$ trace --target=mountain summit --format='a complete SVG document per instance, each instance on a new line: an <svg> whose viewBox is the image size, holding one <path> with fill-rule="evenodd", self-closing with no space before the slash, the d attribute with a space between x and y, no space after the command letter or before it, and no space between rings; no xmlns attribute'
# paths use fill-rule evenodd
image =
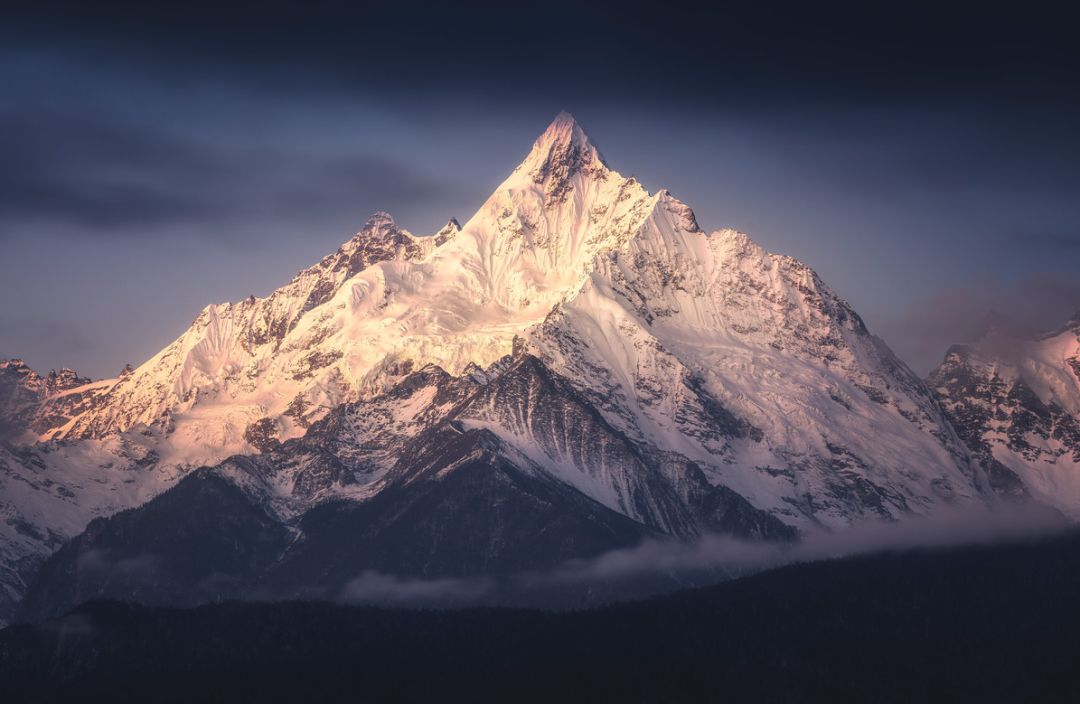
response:
<svg viewBox="0 0 1080 704"><path fill-rule="evenodd" d="M578 122L566 111L560 113L535 142L529 154L514 172L525 174L537 184L543 186L552 199L563 197L568 193L570 179L582 170L601 176L607 171L607 165Z"/></svg>

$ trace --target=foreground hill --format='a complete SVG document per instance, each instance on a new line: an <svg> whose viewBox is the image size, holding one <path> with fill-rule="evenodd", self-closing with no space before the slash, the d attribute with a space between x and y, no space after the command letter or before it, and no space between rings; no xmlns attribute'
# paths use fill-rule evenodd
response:
<svg viewBox="0 0 1080 704"><path fill-rule="evenodd" d="M161 701L287 700L410 701L799 701L949 702L970 701L1075 701L1080 691L1075 674L1075 632L1080 620L1080 534L998 546L890 554L793 566L707 588L643 602L574 613L482 609L459 611L400 611L309 603L212 605L190 610L150 609L114 603L91 603L55 620L0 631L0 686L14 699L107 699L122 691L128 698Z"/></svg>

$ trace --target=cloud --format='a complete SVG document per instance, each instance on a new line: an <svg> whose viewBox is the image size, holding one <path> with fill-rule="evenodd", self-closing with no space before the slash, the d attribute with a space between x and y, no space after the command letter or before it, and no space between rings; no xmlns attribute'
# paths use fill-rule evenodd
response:
<svg viewBox="0 0 1080 704"><path fill-rule="evenodd" d="M673 584L702 585L789 564L843 558L879 552L981 545L1030 539L1051 534L1071 525L1056 511L1034 504L942 509L929 516L909 517L901 521L879 521L835 531L811 530L796 543L742 540L722 535L707 534L692 540L662 539L648 540L634 547L610 551L593 558L570 560L547 572L526 572L499 579L413 579L369 571L347 583L336 598L341 602L401 606L453 607L485 603L545 605L561 608L573 603L589 603L671 589ZM314 592L306 596L319 599L325 596ZM576 601L587 594L585 602Z"/></svg>
<svg viewBox="0 0 1080 704"><path fill-rule="evenodd" d="M96 583L122 582L129 583L149 582L160 578L163 573L164 563L159 556L148 553L142 553L132 556L120 558L113 557L109 551L96 548L92 548L81 553L76 560L76 568L78 579Z"/></svg>
<svg viewBox="0 0 1080 704"><path fill-rule="evenodd" d="M917 302L897 314L883 317L875 326L875 330L903 360L919 373L925 375L940 363L949 346L974 341L990 312L997 312L1027 328L1039 331L1049 331L1059 327L1080 308L1080 279L1047 273L1028 276L1008 284L987 280L975 281L965 286L953 288Z"/></svg>
<svg viewBox="0 0 1080 704"><path fill-rule="evenodd" d="M463 579L446 578L436 579L404 578L368 570L346 584L339 595L339 600L349 603L361 603L395 605L442 604L473 601L489 593L494 587L494 581L485 578Z"/></svg>
<svg viewBox="0 0 1080 704"><path fill-rule="evenodd" d="M256 235L258 227L241 228L234 225L286 220L301 225L327 213L352 213L360 202L375 210L458 196L461 189L451 181L420 171L407 163L384 155L339 149L332 152L269 146L240 135L208 133L197 139L180 133L176 125L127 125L123 117L99 105L100 114L65 117L46 111L0 115L0 241L33 232L42 224L61 225L60 230L86 239L119 240L174 236L182 226L195 226L218 239Z"/></svg>
<svg viewBox="0 0 1080 704"><path fill-rule="evenodd" d="M990 510L980 508L943 510L929 516L907 518L901 521L872 523L837 531L813 531L794 543L747 541L719 535L705 535L693 541L658 540L645 542L636 547L609 552L593 559L569 561L549 574L525 576L524 581L534 589L559 585L622 580L654 574L676 575L703 572L734 577L751 572L792 563L841 558L885 551L950 547L1005 542L1051 534L1068 525L1058 512L1033 504L1020 506L1002 505Z"/></svg>
<svg viewBox="0 0 1080 704"><path fill-rule="evenodd" d="M0 352L11 352L11 356L23 358L31 367L40 372L48 371L36 366L32 357L16 351L14 347L60 350L77 350L81 353L94 349L95 345L79 326L57 320L40 319L23 316L0 316Z"/></svg>

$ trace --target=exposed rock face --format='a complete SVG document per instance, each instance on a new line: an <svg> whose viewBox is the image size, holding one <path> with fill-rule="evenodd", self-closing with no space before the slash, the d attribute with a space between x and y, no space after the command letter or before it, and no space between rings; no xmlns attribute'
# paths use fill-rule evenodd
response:
<svg viewBox="0 0 1080 704"><path fill-rule="evenodd" d="M28 428L45 392L45 381L20 359L0 360L0 438L17 434Z"/></svg>
<svg viewBox="0 0 1080 704"><path fill-rule="evenodd" d="M455 218L451 218L443 228L433 236L435 247L441 246L455 237L461 231L461 227L459 223Z"/></svg>
<svg viewBox="0 0 1080 704"><path fill-rule="evenodd" d="M0 439L17 437L31 431L40 435L43 429L61 427L90 408L88 400L96 395L97 386L89 378L81 377L72 369L63 368L58 372L53 370L44 376L40 375L19 359L0 361Z"/></svg>

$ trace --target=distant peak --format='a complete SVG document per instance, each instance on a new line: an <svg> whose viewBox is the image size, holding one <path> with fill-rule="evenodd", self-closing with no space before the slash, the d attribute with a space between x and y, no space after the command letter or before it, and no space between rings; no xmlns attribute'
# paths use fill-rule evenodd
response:
<svg viewBox="0 0 1080 704"><path fill-rule="evenodd" d="M412 234L397 225L393 217L385 211L376 211L367 220L360 231L342 247L349 249L364 243L387 242L404 242L412 239Z"/></svg>
<svg viewBox="0 0 1080 704"><path fill-rule="evenodd" d="M376 211L366 221L362 229L363 232L367 232L388 227L392 227L396 226L394 219L390 214L384 211Z"/></svg>

